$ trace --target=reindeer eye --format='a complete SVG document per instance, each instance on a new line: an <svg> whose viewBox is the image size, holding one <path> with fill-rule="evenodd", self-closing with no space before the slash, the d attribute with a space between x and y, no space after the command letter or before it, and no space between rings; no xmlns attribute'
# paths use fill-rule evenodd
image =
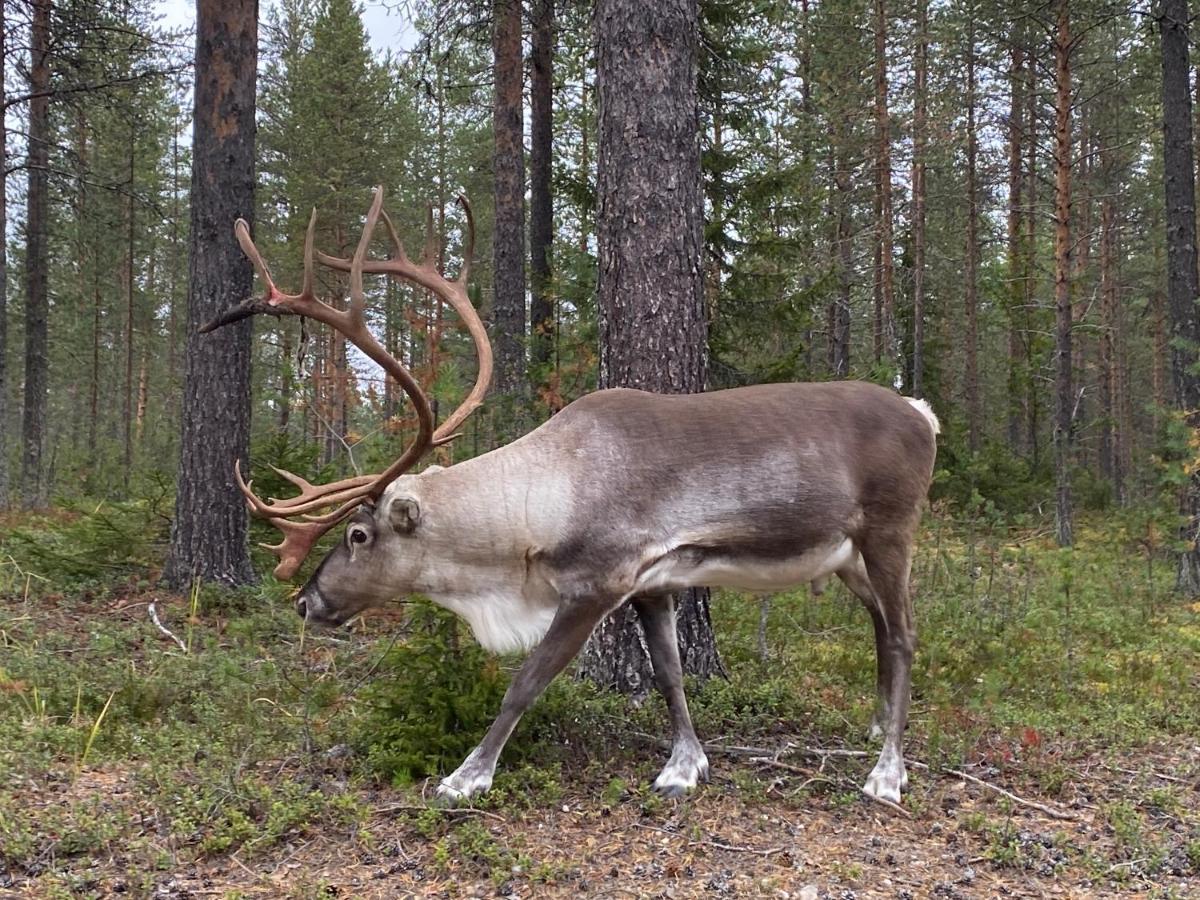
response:
<svg viewBox="0 0 1200 900"><path fill-rule="evenodd" d="M363 529L359 528L351 529L349 536L352 543L360 544L365 543L368 539L368 533Z"/></svg>

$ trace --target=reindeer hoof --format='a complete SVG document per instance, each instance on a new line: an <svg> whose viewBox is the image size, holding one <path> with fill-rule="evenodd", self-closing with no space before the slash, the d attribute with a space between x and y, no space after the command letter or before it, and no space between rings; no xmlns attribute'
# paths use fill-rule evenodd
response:
<svg viewBox="0 0 1200 900"><path fill-rule="evenodd" d="M886 764L882 759L871 773L863 787L863 792L869 796L894 803L899 805L901 798L901 792L907 788L908 781L907 774L902 762L898 764Z"/></svg>
<svg viewBox="0 0 1200 900"><path fill-rule="evenodd" d="M677 747L673 752L671 758L653 784L653 790L664 797L677 798L690 793L700 781L707 781L709 776L709 768L707 759L701 748L697 747Z"/></svg>
<svg viewBox="0 0 1200 900"><path fill-rule="evenodd" d="M436 791L436 800L439 805L453 807L485 792L492 786L493 772L476 762L472 755L453 773L442 780Z"/></svg>

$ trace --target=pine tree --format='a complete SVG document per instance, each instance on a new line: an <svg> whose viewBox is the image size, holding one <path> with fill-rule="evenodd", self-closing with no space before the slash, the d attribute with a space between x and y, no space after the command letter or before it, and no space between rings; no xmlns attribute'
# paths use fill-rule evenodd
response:
<svg viewBox="0 0 1200 900"><path fill-rule="evenodd" d="M212 335L199 335L198 328L249 295L253 280L251 265L236 244L230 222L254 217L254 129L257 47L257 3L252 0L203 0L198 4L191 240L189 267L188 336L178 497L163 581L179 590L196 578L236 585L254 579L247 551L247 519L244 502L234 483L232 464L235 459L246 469L249 444L251 326L248 319Z"/></svg>

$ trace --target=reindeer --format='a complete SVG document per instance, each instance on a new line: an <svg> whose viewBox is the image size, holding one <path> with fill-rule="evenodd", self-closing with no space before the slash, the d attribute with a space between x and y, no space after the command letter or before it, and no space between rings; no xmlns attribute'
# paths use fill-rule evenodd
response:
<svg viewBox="0 0 1200 900"><path fill-rule="evenodd" d="M313 287L315 210L305 239L303 290L294 296L279 292L243 220L235 225L237 238L267 287L262 298L250 298L204 327L204 332L257 313L307 316L335 328L395 379L413 403L418 435L386 472L319 485L278 469L301 492L291 499L263 501L235 468L235 477L252 511L283 530L275 575L290 580L320 535L346 520L343 539L323 559L295 599L296 611L311 624L340 627L368 609L410 594L421 593L467 620L478 642L490 652L530 651L505 694L499 714L477 747L437 788L444 802L458 802L489 789L500 753L522 714L576 655L600 621L626 603L633 603L644 629L658 687L666 699L673 733L671 756L652 786L665 796L683 795L708 777L708 761L693 728L683 690L672 594L693 585L769 593L838 576L865 605L873 621L877 656L877 701L870 732L884 743L863 790L872 797L897 803L907 782L901 742L906 723L915 635L909 580L914 535L933 470L938 422L928 405L863 382L771 384L689 395L659 395L628 389L601 390L581 398L531 432L504 447L455 465L408 472L429 449L448 442L481 401L491 378L492 356L486 332L466 293L475 229L466 199L467 241L461 272L453 281L438 274L431 216L427 216L425 253L420 263L411 262L382 206L383 192L378 188L352 259L316 255L322 265L349 274L350 305L342 312L317 299ZM363 275L385 274L429 289L455 310L478 348L478 380L462 404L436 429L429 400L409 372L380 346L365 324ZM388 259L369 259L366 252L381 217L394 247Z"/></svg>

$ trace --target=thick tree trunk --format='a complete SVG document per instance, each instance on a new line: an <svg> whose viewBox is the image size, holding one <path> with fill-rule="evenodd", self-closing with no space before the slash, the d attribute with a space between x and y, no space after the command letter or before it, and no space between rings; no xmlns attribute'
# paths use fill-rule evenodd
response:
<svg viewBox="0 0 1200 900"><path fill-rule="evenodd" d="M530 359L535 391L544 383L554 344L554 302L551 290L551 274L550 253L553 235L552 177L553 111L554 0L533 0L530 75L531 132L530 137L530 257L531 264Z"/></svg>
<svg viewBox="0 0 1200 900"><path fill-rule="evenodd" d="M494 98L494 146L495 224L493 232L493 276L494 280L493 343L495 350L495 391L510 397L523 393L525 382L525 235L523 115L522 15L520 0L493 0Z"/></svg>
<svg viewBox="0 0 1200 900"><path fill-rule="evenodd" d="M1160 24L1163 84L1164 174L1167 256L1167 300L1170 322L1171 369L1175 407L1193 430L1200 427L1200 375L1196 370L1197 349L1200 345L1200 312L1196 306L1200 293L1200 274L1197 269L1195 181L1192 136L1191 99L1189 92L1188 0L1162 0ZM1177 576L1177 589L1191 596L1200 595L1200 471L1193 472L1181 497L1181 511L1184 517L1181 536L1187 548L1180 554Z"/></svg>
<svg viewBox="0 0 1200 900"><path fill-rule="evenodd" d="M966 79L966 109L967 113L966 156L967 167L966 176L966 212L967 216L964 275L965 314L964 381L967 408L968 446L973 454L981 448L982 410L978 365L978 276L979 260L978 215L978 138L976 126L976 48L973 21L967 32Z"/></svg>
<svg viewBox="0 0 1200 900"><path fill-rule="evenodd" d="M913 325L912 396L919 398L925 395L924 370L925 280L926 230L926 161L928 84L928 0L917 0L916 46L914 90L912 178L912 225L913 268L912 281Z"/></svg>
<svg viewBox="0 0 1200 900"><path fill-rule="evenodd" d="M32 11L29 90L35 95L29 102L29 130L25 278L25 369L22 471L23 504L27 508L42 506L46 501L46 486L43 481L42 454L44 448L48 398L48 289L47 276L49 265L47 238L49 140L50 136L49 106L50 68L49 60L51 0L35 0Z"/></svg>
<svg viewBox="0 0 1200 900"><path fill-rule="evenodd" d="M1070 29L1068 0L1057 0L1057 18L1054 44L1056 97L1055 104L1055 241L1054 245L1056 326L1055 331L1055 405L1054 438L1056 490L1056 536L1059 547L1073 545L1073 524L1070 476L1070 452L1074 404L1073 387L1071 277L1072 273L1071 216L1071 53L1073 48Z"/></svg>
<svg viewBox="0 0 1200 900"><path fill-rule="evenodd" d="M1008 341L1008 412L1007 433L1009 446L1015 452L1020 448L1024 435L1022 385L1028 374L1024 371L1022 343L1028 337L1022 334L1023 308L1025 300L1022 242L1024 172L1023 167L1023 150L1025 99L1023 90L1025 83L1025 55L1022 46L1014 45L1011 51L1009 82L1010 90L1010 109L1008 127L1008 172L1007 249L1008 307L1007 311Z"/></svg>
<svg viewBox="0 0 1200 900"><path fill-rule="evenodd" d="M697 55L699 14L697 0L663 0L653 5L634 0L599 0L594 14L599 104L598 208L600 368L600 387L625 386L669 393L702 391L706 382L707 340L704 313L702 203L698 133ZM598 628L581 656L581 672L600 682L630 693L645 693L651 682L651 668L636 617L627 606ZM723 673L709 623L708 590L691 590L678 599L680 648L686 671L705 677Z"/></svg>
<svg viewBox="0 0 1200 900"><path fill-rule="evenodd" d="M257 14L257 0L198 0L197 18L187 344L178 490L170 551L163 577L166 583L181 590L194 578L234 585L247 583L254 578L247 551L247 519L244 501L234 481L233 462L238 459L246 472L249 451L251 327L249 319L204 336L197 332L201 325L248 296L253 286L252 268L234 239L233 224L238 217L253 220Z"/></svg>

